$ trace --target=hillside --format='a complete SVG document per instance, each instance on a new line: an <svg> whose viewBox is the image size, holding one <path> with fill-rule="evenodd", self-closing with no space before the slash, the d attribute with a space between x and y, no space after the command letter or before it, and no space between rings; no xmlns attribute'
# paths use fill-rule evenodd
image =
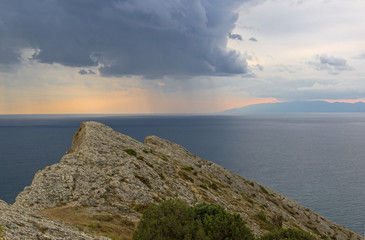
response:
<svg viewBox="0 0 365 240"><path fill-rule="evenodd" d="M362 239L359 235L324 218L283 195L257 183L230 172L222 167L192 154L179 145L154 136L149 136L141 143L100 123L94 122L84 122L75 135L70 149L60 162L37 172L31 185L18 195L13 207L1 202L0 208L7 209L7 216L0 210L0 225L4 227L4 235L8 239L56 239L71 231L79 237L64 237L60 239L102 239L94 235L101 235L123 239L130 239L143 210L151 203L157 203L165 199L178 198L190 204L205 202L218 204L224 207L228 212L240 214L255 235L260 236L268 231L278 217L283 216L283 227L293 227L310 232L319 239L329 238L336 239ZM56 231L55 224L59 226ZM64 222L55 221L50 218Z"/></svg>
<svg viewBox="0 0 365 240"><path fill-rule="evenodd" d="M292 102L266 103L249 105L248 106L235 108L220 112L220 114L232 115L249 114L264 114L287 113L326 113L361 112L365 112L365 103L361 102L356 103L352 103L336 102L332 103L324 101L294 101Z"/></svg>

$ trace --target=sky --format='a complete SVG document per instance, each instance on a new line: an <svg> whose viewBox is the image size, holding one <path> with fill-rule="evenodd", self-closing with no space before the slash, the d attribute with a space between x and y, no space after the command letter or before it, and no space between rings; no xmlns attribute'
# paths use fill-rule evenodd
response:
<svg viewBox="0 0 365 240"><path fill-rule="evenodd" d="M0 114L38 114L95 113L129 114L148 113L211 113L256 103L307 100L317 100L353 102L365 101L365 10L365 1L359 0L154 0L0 0Z"/></svg>

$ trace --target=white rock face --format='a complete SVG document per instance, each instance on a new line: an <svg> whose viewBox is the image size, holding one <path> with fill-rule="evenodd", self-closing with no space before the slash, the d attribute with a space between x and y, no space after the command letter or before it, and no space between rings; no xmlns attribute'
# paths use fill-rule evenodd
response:
<svg viewBox="0 0 365 240"><path fill-rule="evenodd" d="M190 204L195 204L203 201L222 205L229 211L233 213L239 213L252 231L258 236L266 232L267 224L273 224L275 218L283 216L283 227L297 227L310 232L318 238L326 236L338 239L361 239L360 236L322 217L283 195L257 183L232 173L218 165L195 156L179 145L154 136L146 137L145 143L141 143L125 135L119 133L100 123L94 122L84 122L74 137L70 150L58 163L37 172L31 185L19 194L14 205L20 209L26 208L36 211L70 205L87 207L99 212L116 214L134 221L140 219L140 214L136 210L136 206L141 206L172 198L179 198ZM261 210L267 215L265 222L255 217Z"/></svg>

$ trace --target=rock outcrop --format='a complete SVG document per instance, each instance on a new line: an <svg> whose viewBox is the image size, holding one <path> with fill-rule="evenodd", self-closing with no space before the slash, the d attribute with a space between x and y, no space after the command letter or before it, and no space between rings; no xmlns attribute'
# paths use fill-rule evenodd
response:
<svg viewBox="0 0 365 240"><path fill-rule="evenodd" d="M11 209L15 211L14 218L21 217L21 211L31 211L41 213L56 218L55 212L60 209L76 209L91 216L108 216L132 223L137 223L141 215L140 210L152 203L157 203L163 200L173 198L179 198L190 204L195 204L199 202L206 202L218 204L226 208L230 212L240 214L249 227L256 236L262 235L274 225L281 224L285 227L295 227L309 232L319 239L327 237L340 240L345 239L362 239L359 235L324 218L287 197L262 185L232 173L220 166L192 154L182 147L176 144L154 136L147 137L143 144L100 123L94 122L84 122L74 137L71 148L59 163L45 168L37 172L31 185L18 195L14 206L0 205L3 209ZM0 225L6 226L4 232L16 232L16 226L10 224L11 220L5 222L0 219ZM34 218L41 221L40 215L36 214ZM89 239L86 237L77 237L73 239ZM62 223L53 221L54 226ZM47 231L54 228L47 225Z"/></svg>
<svg viewBox="0 0 365 240"><path fill-rule="evenodd" d="M3 228L3 237L8 240L14 240L37 239L41 240L58 239L72 240L76 239L85 240L91 240L96 238L80 231L75 227L58 221L52 220L30 210L18 206L16 207L11 206L0 200L0 224ZM100 237L96 237L101 240L110 238Z"/></svg>

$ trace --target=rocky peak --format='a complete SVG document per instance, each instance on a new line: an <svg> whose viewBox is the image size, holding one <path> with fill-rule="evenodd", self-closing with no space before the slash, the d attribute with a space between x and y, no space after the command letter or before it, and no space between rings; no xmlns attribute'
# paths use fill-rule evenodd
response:
<svg viewBox="0 0 365 240"><path fill-rule="evenodd" d="M257 183L230 172L224 168L194 155L181 146L155 136L147 136L143 144L100 123L94 122L84 122L74 137L70 149L60 162L37 172L31 185L18 195L15 205L47 214L73 209L86 215L102 214L128 220L132 222L137 222L141 216L140 211L149 204L172 198L179 198L190 204L205 202L219 204L231 212L240 214L251 229L258 236L268 231L278 218L283 219L283 227L296 227L310 232L319 238L328 237L339 239L361 239L360 236L322 217L283 195Z"/></svg>
<svg viewBox="0 0 365 240"><path fill-rule="evenodd" d="M112 147L116 145L116 144L120 147L126 146L125 147L141 143L126 135L119 133L115 131L111 128L98 122L90 121L92 122L83 122L78 130L74 136L72 140L72 144L68 152L69 153L81 152L89 149L93 149L102 148L103 145L107 147Z"/></svg>

